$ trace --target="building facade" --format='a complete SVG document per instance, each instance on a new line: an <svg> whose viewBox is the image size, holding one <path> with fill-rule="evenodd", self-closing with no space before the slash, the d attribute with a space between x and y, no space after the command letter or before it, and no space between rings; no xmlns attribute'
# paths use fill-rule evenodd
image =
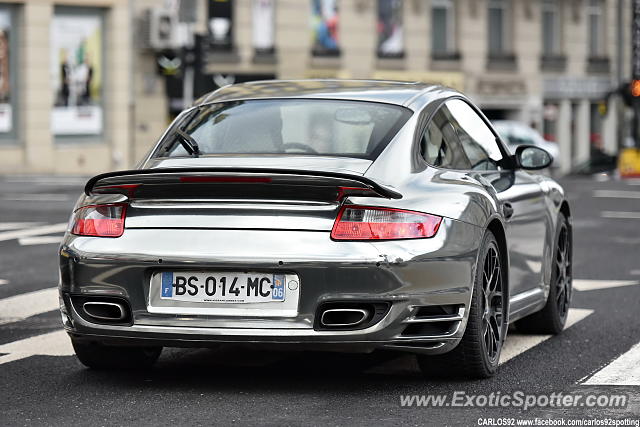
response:
<svg viewBox="0 0 640 427"><path fill-rule="evenodd" d="M493 119L515 119L529 124L560 145L562 170L566 171L589 157L594 149L615 153L629 121L617 100L610 99L605 112L602 103L608 91L630 76L631 0L166 0L25 0L0 3L0 28L9 27L7 71L0 63L0 101L11 110L10 129L4 132L7 114L0 104L0 170L8 172L82 174L132 166L156 141L170 118L192 98L229 83L272 78L364 78L425 81L444 84L465 92ZM153 16L165 13L168 34L154 33ZM192 58L188 60L178 47L192 41ZM10 97L2 96L3 81L10 82ZM194 62L192 75L183 65Z"/></svg>
<svg viewBox="0 0 640 427"><path fill-rule="evenodd" d="M37 173L88 174L113 167L124 167L131 162L128 145L130 141L131 43L129 19L129 6L126 1L114 0L53 1L47 0L28 0L11 2L0 2L1 41L7 48L2 48L0 86L4 88L0 100L0 173Z"/></svg>

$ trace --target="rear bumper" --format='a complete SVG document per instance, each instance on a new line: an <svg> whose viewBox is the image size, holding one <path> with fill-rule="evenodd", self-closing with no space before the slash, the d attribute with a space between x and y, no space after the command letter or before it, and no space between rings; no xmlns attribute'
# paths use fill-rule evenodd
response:
<svg viewBox="0 0 640 427"><path fill-rule="evenodd" d="M393 348L411 351L433 353L445 352L456 346L464 331L471 294L474 267L482 230L466 223L445 219L435 238L375 243L330 241L329 232L245 230L185 230L127 229L121 238L113 239L66 236L60 249L60 290L66 301L62 306L65 327L74 338L113 343L204 347L217 343L237 343L286 346L304 349L316 347L349 351L368 351L377 348ZM214 307L206 314L166 314L149 312L151 276L160 269L219 270L247 270L294 273L300 278L300 292L296 315L291 316L265 315L260 310L236 316L224 315ZM360 330L314 330L318 305L329 301L377 301L389 303L390 307L385 316L376 323ZM102 325L85 320L69 301L68 295L120 297L129 303L133 320L131 325ZM415 319L418 308L433 305L457 306L456 313L439 320Z"/></svg>

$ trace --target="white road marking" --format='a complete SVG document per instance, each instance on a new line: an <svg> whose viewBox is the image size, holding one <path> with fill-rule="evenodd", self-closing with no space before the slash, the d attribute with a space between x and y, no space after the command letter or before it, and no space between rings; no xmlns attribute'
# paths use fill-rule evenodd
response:
<svg viewBox="0 0 640 427"><path fill-rule="evenodd" d="M19 244L24 246L27 245L55 244L58 244L62 241L63 235L58 235L56 236L45 236L25 237L18 240Z"/></svg>
<svg viewBox="0 0 640 427"><path fill-rule="evenodd" d="M600 198L625 198L640 199L640 191L629 191L607 190L594 190L593 195Z"/></svg>
<svg viewBox="0 0 640 427"><path fill-rule="evenodd" d="M612 238L612 241L616 243L632 245L640 245L640 237L631 237L617 236Z"/></svg>
<svg viewBox="0 0 640 427"><path fill-rule="evenodd" d="M26 293L6 298L0 300L0 325L23 320L31 316L51 311L59 308L59 300L57 287L56 287Z"/></svg>
<svg viewBox="0 0 640 427"><path fill-rule="evenodd" d="M630 275L640 275L640 269L634 269L629 272Z"/></svg>
<svg viewBox="0 0 640 427"><path fill-rule="evenodd" d="M58 356L70 356L74 354L74 351L66 331L62 330L57 331L35 336L21 340L8 343L0 346L0 353L6 353L0 357L0 364L6 363L26 358L35 355Z"/></svg>
<svg viewBox="0 0 640 427"><path fill-rule="evenodd" d="M0 196L0 200L21 202L22 201L52 202L65 202L70 200L70 196L66 194L50 193L34 193L30 194L9 194Z"/></svg>
<svg viewBox="0 0 640 427"><path fill-rule="evenodd" d="M606 289L620 287L638 285L640 282L631 280L583 280L573 279L572 284L574 289L581 291L586 291Z"/></svg>
<svg viewBox="0 0 640 427"><path fill-rule="evenodd" d="M4 279L0 279L0 285L5 285L9 283L9 281Z"/></svg>
<svg viewBox="0 0 640 427"><path fill-rule="evenodd" d="M640 386L640 343L638 343L625 353L624 353L607 365L586 381L582 385L614 385L621 386L625 385L636 386Z"/></svg>
<svg viewBox="0 0 640 427"><path fill-rule="evenodd" d="M628 219L640 219L640 212L634 212L612 211L602 211L601 216L605 218Z"/></svg>
<svg viewBox="0 0 640 427"><path fill-rule="evenodd" d="M24 237L37 236L66 231L67 227L67 222L50 225L40 226L27 229L10 231L0 232L0 241L4 241L22 238Z"/></svg>
<svg viewBox="0 0 640 427"><path fill-rule="evenodd" d="M0 231L2 231L20 229L36 226L40 225L43 223L35 222L0 222Z"/></svg>
<svg viewBox="0 0 640 427"><path fill-rule="evenodd" d="M527 351L541 343L551 338L554 335L536 335L514 334L516 333L508 335L501 352L500 363L504 363L513 358ZM565 326L565 330L583 320L594 312L594 310L586 309L576 309L578 308L569 310L567 321Z"/></svg>

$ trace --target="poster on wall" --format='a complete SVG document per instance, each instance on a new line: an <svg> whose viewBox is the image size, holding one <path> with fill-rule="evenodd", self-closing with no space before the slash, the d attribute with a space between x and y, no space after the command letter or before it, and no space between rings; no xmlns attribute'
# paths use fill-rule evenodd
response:
<svg viewBox="0 0 640 427"><path fill-rule="evenodd" d="M385 57L398 57L403 55L403 36L402 13L402 0L378 0L378 20L377 24L378 44L378 55Z"/></svg>
<svg viewBox="0 0 640 427"><path fill-rule="evenodd" d="M339 55L339 50L338 31L339 17L337 0L312 0L312 23L311 21L313 44L312 53L315 55L323 56Z"/></svg>
<svg viewBox="0 0 640 427"><path fill-rule="evenodd" d="M0 10L0 133L7 133L12 131L13 120L12 116L11 93L11 70L10 63L11 59L10 52L11 22L11 16L8 10Z"/></svg>
<svg viewBox="0 0 640 427"><path fill-rule="evenodd" d="M66 14L57 12L53 19L51 29L51 66L52 86L54 93L54 107L52 113L52 131L54 135L96 135L102 133L103 123L102 90L103 83L102 68L103 64L102 17L100 13Z"/></svg>
<svg viewBox="0 0 640 427"><path fill-rule="evenodd" d="M274 52L275 41L274 38L275 34L274 29L275 19L274 12L275 0L253 0L253 46L256 52L257 53L270 54Z"/></svg>

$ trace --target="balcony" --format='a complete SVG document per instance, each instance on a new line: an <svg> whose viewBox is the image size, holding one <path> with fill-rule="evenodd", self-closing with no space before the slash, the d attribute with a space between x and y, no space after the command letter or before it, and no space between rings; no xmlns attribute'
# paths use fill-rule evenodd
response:
<svg viewBox="0 0 640 427"><path fill-rule="evenodd" d="M460 70L461 66L461 56L460 52L456 51L444 52L436 52L432 51L431 56L431 69L437 71L455 71Z"/></svg>
<svg viewBox="0 0 640 427"><path fill-rule="evenodd" d="M517 61L515 53L489 53L487 60L487 70L496 71L517 71Z"/></svg>
<svg viewBox="0 0 640 427"><path fill-rule="evenodd" d="M608 57L604 56L590 56L587 60L587 73L601 74L605 74L610 72L610 61Z"/></svg>
<svg viewBox="0 0 640 427"><path fill-rule="evenodd" d="M549 54L543 54L540 58L540 70L544 72L563 72L566 70L567 62L567 58L565 55Z"/></svg>

